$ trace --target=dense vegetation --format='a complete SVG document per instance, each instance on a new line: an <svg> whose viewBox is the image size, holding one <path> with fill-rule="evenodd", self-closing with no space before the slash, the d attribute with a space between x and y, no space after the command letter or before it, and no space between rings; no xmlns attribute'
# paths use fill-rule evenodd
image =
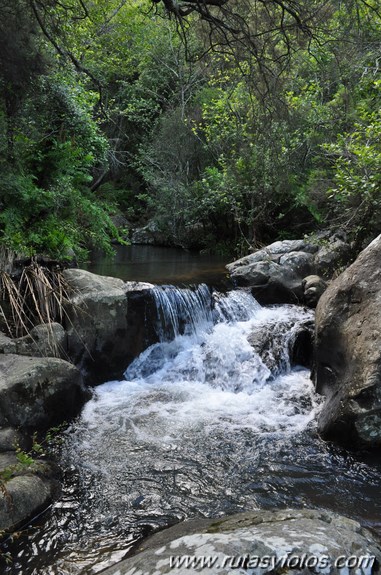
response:
<svg viewBox="0 0 381 575"><path fill-rule="evenodd" d="M0 246L27 255L43 254L60 258L83 255L90 246L109 248L112 241L126 235L114 225L116 215L123 215L132 227L153 220L162 237L172 244L240 253L258 244L284 237L298 237L320 227L343 227L359 242L376 235L381 224L381 20L378 0L296 0L285 2L274 0L190 0L176 3L171 0L49 0L4 0L0 9Z"/></svg>

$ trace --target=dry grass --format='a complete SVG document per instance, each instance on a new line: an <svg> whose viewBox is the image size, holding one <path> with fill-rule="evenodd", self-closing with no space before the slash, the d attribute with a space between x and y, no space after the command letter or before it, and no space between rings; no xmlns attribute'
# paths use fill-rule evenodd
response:
<svg viewBox="0 0 381 575"><path fill-rule="evenodd" d="M56 321L61 323L65 314L64 306L69 300L70 289L60 270L52 270L36 262L32 263L24 268L18 280L13 279L11 275L4 271L0 273L0 292L1 296L0 313L9 337L20 337L30 334L30 330L38 324L50 324Z"/></svg>

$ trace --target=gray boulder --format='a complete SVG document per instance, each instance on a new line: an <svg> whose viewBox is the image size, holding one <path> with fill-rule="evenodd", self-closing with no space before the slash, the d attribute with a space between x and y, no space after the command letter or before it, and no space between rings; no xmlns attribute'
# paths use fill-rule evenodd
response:
<svg viewBox="0 0 381 575"><path fill-rule="evenodd" d="M104 571L102 575L135 575L149 573L157 575L165 574L182 575L195 573L227 575L234 572L282 575L300 573L307 575L312 572L326 575L350 572L346 567L346 561L350 561L349 566L357 573L371 573L372 564L375 569L381 558L381 547L371 533L361 528L357 522L327 511L301 510L267 511L261 510L219 519L201 519L182 523L156 534L139 545L137 554ZM199 560L196 566L186 565L187 558ZM214 561L213 565L202 565L203 558ZM176 565L176 557L183 563Z"/></svg>
<svg viewBox="0 0 381 575"><path fill-rule="evenodd" d="M309 307L315 308L320 298L324 292L327 288L327 284L320 276L316 275L309 275L302 280L302 286L303 290L304 300Z"/></svg>
<svg viewBox="0 0 381 575"><path fill-rule="evenodd" d="M319 418L319 429L324 437L355 446L364 445L371 447L381 444L381 340L380 336L381 314L381 236L378 236L359 256L356 261L333 282L320 299L316 312L315 345L313 378L318 392L325 395L327 399Z"/></svg>
<svg viewBox="0 0 381 575"><path fill-rule="evenodd" d="M312 275L320 275L327 280L331 278L333 272L339 267L348 263L351 253L351 246L338 235L327 237L323 235L304 240L292 240L278 241L226 266L233 281L239 286L250 287L255 298L262 304L293 303L305 303L309 306L309 298L304 298L303 279Z"/></svg>
<svg viewBox="0 0 381 575"><path fill-rule="evenodd" d="M49 506L55 494L57 487L56 483L42 478L36 475L22 475L12 478L3 485L0 494L0 531L6 530L11 531L24 524Z"/></svg>
<svg viewBox="0 0 381 575"><path fill-rule="evenodd" d="M1 429L0 430L0 452L4 452L14 450L17 445L21 445L23 443L24 439L23 435L19 431L14 428L10 427L6 427Z"/></svg>
<svg viewBox="0 0 381 575"><path fill-rule="evenodd" d="M55 323L41 324L31 329L30 333L24 337L13 340L16 347L15 353L22 355L48 357L66 357L66 336L65 331L62 325L54 322Z"/></svg>
<svg viewBox="0 0 381 575"><path fill-rule="evenodd" d="M350 245L345 241L341 235L334 235L325 239L320 246L318 251L315 256L315 265L316 273L326 279L330 279L335 272L343 270L350 260L352 250Z"/></svg>
<svg viewBox="0 0 381 575"><path fill-rule="evenodd" d="M313 317L306 317L298 319L292 316L289 321L275 321L257 325L251 331L247 338L250 344L274 377L288 370L294 365L301 365L307 367L311 367L312 357Z"/></svg>
<svg viewBox="0 0 381 575"><path fill-rule="evenodd" d="M53 322L48 324L41 324L31 329L28 335L18 338L10 338L0 331L0 353L10 354L15 353L20 355L50 357L66 357L66 336L64 328L58 323Z"/></svg>
<svg viewBox="0 0 381 575"><path fill-rule="evenodd" d="M83 388L80 373L76 367L66 361L56 358L39 358L8 354L0 356L0 426L10 426L35 429L55 425L77 414L88 396L88 392Z"/></svg>
<svg viewBox="0 0 381 575"><path fill-rule="evenodd" d="M0 353L16 353L16 345L15 340L7 336L2 332L0 332Z"/></svg>
<svg viewBox="0 0 381 575"><path fill-rule="evenodd" d="M64 272L65 278L72 290L71 298L65 309L66 313L65 324L67 334L68 352L70 359L86 373L88 381L94 384L115 378L121 378L123 373L129 362L133 359L132 354L136 355L146 347L144 327L145 319L145 306L146 294L153 288L151 284L132 282L126 282L116 278L97 275L81 269L71 269ZM131 300L143 302L140 309L137 304L136 310L130 310L129 301Z"/></svg>
<svg viewBox="0 0 381 575"><path fill-rule="evenodd" d="M157 223L153 221L149 221L144 227L136 228L133 231L131 237L131 244L154 245L169 245L168 237L163 233L160 229Z"/></svg>

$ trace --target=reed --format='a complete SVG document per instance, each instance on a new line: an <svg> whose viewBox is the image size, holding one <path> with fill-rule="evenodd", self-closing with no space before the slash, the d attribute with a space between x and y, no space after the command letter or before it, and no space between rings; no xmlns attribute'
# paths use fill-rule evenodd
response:
<svg viewBox="0 0 381 575"><path fill-rule="evenodd" d="M57 321L61 323L66 315L65 306L69 301L70 288L63 275L61 269L51 269L33 260L29 265L24 267L19 278L15 278L9 273L5 271L0 271L0 314L3 320L3 324L10 337L21 337L30 334L30 330L38 324L50 324Z"/></svg>

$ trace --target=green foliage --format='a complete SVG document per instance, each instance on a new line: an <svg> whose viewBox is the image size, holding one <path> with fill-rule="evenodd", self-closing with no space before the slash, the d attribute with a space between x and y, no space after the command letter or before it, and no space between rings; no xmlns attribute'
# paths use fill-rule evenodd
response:
<svg viewBox="0 0 381 575"><path fill-rule="evenodd" d="M349 232L375 233L380 219L380 161L379 138L380 81L379 58L380 15L375 2L296 1L291 10L278 3L228 3L224 8L227 20L224 31L214 19L214 32L197 18L198 7L180 27L178 18L168 19L160 4L145 0L132 1L104 0L37 3L6 0L2 12L0 48L0 243L16 251L31 255L43 253L60 258L83 254L92 246L110 249L112 239L119 238L110 216L121 212L137 224L153 219L168 241L185 246L194 245L208 249L212 246L255 246L277 238L299 236L323 225L345 225ZM241 35L232 32L241 26Z"/></svg>
<svg viewBox="0 0 381 575"><path fill-rule="evenodd" d="M334 203L335 208L339 213L343 223L361 233L365 230L369 234L374 234L378 232L381 221L381 112L370 112L363 110L361 114L361 122L355 122L352 132L338 135L336 143L323 146L333 159L334 167L334 181L335 187L330 188L329 197Z"/></svg>
<svg viewBox="0 0 381 575"><path fill-rule="evenodd" d="M26 101L14 134L13 148L16 161L9 165L4 157L0 163L3 167L0 178L0 188L2 208L0 215L0 242L17 253L29 255L43 254L62 259L69 257L85 255L87 247L97 246L110 251L110 239L117 238L118 233L110 218L115 208L96 196L90 189L93 168L106 162L107 142L91 116L89 97L80 86L73 86L73 81L66 76L66 86L58 75L36 81L35 87L41 98L40 102L33 100Z"/></svg>

